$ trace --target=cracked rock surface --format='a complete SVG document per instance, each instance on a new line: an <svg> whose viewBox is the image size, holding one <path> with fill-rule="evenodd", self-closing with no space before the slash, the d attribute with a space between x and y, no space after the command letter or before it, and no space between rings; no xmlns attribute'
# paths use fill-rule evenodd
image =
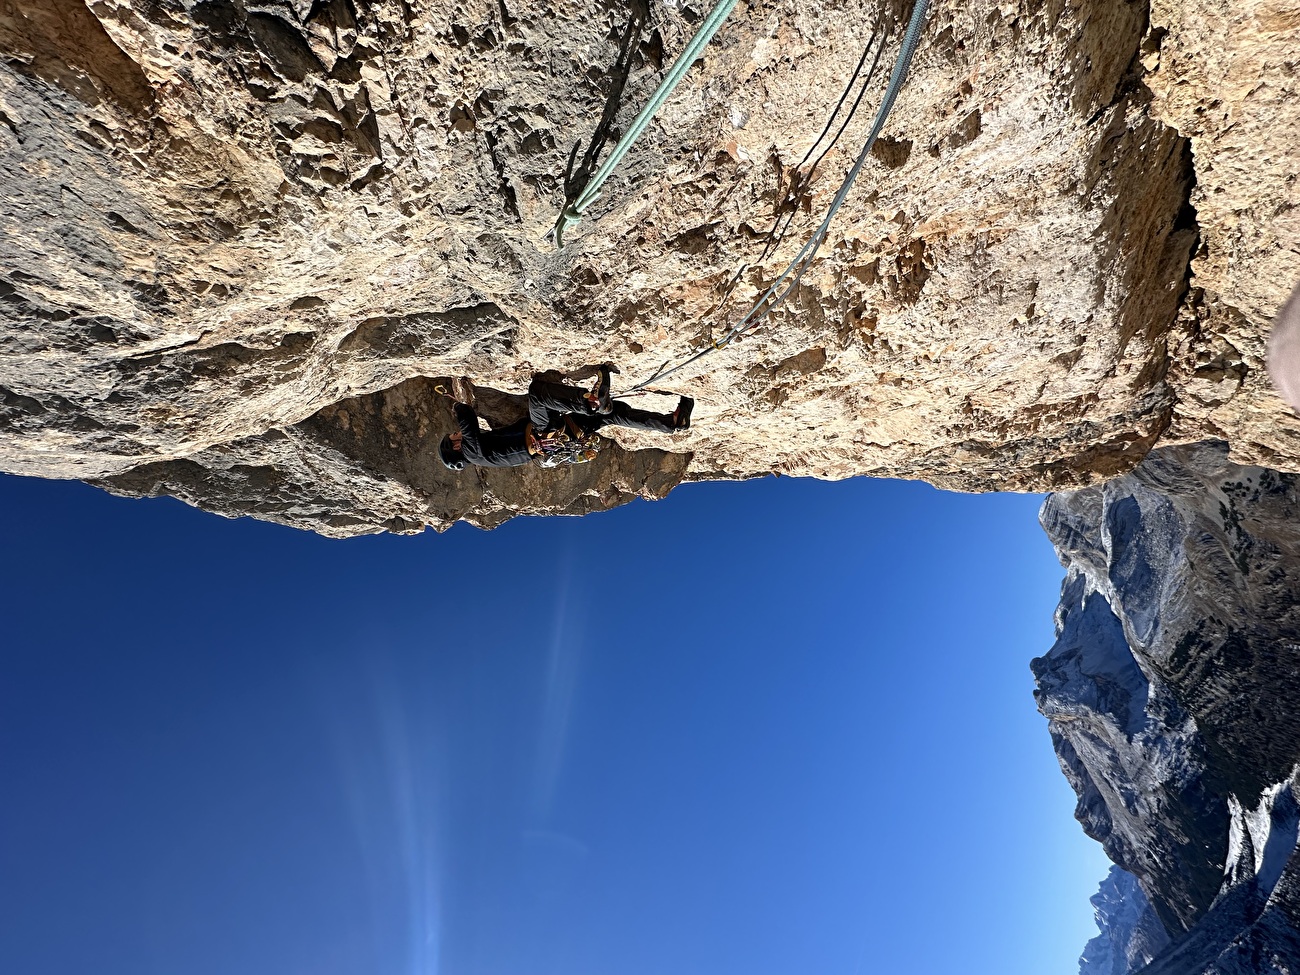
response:
<svg viewBox="0 0 1300 975"><path fill-rule="evenodd" d="M532 373L616 361L626 386L717 337L779 273L819 219L868 128L911 6L900 1L742 2L560 251L542 241L564 201L566 164L581 166L603 116L617 137L709 8L704 2L353 0L0 0L0 317L0 470L90 481L125 494L170 494L225 515L252 515L336 536L445 527L460 517L489 527L522 512L579 513L665 493L681 481L777 474L906 476L965 491L1083 486L1131 469L1155 444L1223 438L1239 458L1297 470L1300 421L1268 390L1261 362L1270 319L1299 278L1296 79L1300 0L936 3L902 97L821 254L792 296L755 334L673 377L671 390L697 398L693 431L673 438L623 431L588 469L445 472L431 451L452 422L440 385L469 376L491 423L513 422ZM857 118L816 168L801 164L866 47L881 59ZM759 261L768 228L788 210L793 227L776 252ZM636 405L669 410L670 398L647 396Z"/></svg>

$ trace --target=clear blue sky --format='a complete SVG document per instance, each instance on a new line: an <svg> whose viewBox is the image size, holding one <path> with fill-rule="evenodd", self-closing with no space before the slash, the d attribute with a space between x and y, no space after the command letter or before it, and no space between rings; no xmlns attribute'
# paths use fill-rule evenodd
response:
<svg viewBox="0 0 1300 975"><path fill-rule="evenodd" d="M1037 497L954 495L903 482L775 480L681 487L665 500L580 519L518 519L489 534L462 525L442 536L334 541L247 520L231 522L171 502L118 500L84 485L0 477L0 971L33 975L1027 975L1071 974L1093 927L1088 901L1107 864L1072 818L1073 801L1031 697L1030 657L1047 651L1062 572L1036 522Z"/></svg>

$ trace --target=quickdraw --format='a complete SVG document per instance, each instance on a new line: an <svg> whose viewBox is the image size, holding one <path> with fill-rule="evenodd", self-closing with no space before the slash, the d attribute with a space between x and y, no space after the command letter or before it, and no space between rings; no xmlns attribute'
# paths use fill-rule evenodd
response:
<svg viewBox="0 0 1300 975"><path fill-rule="evenodd" d="M554 429L538 433L530 422L525 429L525 439L529 453L539 467L548 468L586 463L594 459L600 452L601 439L596 433L584 430L571 418L566 417L563 425Z"/></svg>

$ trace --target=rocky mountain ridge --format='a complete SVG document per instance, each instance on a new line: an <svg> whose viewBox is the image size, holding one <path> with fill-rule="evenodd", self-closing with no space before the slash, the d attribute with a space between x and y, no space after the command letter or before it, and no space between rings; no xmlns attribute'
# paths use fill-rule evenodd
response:
<svg viewBox="0 0 1300 975"><path fill-rule="evenodd" d="M1080 960L1080 975L1127 975L1142 968L1170 943L1170 938L1134 877L1118 867L1113 866L1091 901L1100 933L1086 944Z"/></svg>
<svg viewBox="0 0 1300 975"><path fill-rule="evenodd" d="M1166 944L1136 903L1124 909L1097 907L1104 931L1084 952L1081 971L1153 975L1255 975L1296 971L1300 964L1300 857L1297 853L1296 769L1300 764L1300 725L1294 708L1300 675L1300 478L1262 468L1233 465L1223 443L1155 450L1134 472L1097 487L1050 496L1041 519L1068 573L1057 618L1058 642L1034 663L1038 699L1064 772L1079 797L1075 816L1115 863L1139 884ZM1109 906L1124 886L1114 879L1099 897Z"/></svg>

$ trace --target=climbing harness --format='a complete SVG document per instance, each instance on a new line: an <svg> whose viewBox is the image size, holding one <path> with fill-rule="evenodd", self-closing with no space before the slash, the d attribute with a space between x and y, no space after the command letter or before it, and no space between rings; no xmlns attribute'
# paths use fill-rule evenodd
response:
<svg viewBox="0 0 1300 975"><path fill-rule="evenodd" d="M928 12L929 0L917 0L884 96L871 129L853 165L833 199L825 216L813 234L772 285L764 291L747 313L718 340L698 350L670 369L665 363L650 377L621 395L636 395L712 352L724 347L743 333L756 327L789 296L815 258L826 238L832 221L845 200L888 117L909 70Z"/></svg>
<svg viewBox="0 0 1300 975"><path fill-rule="evenodd" d="M670 69L653 95L628 128L605 161L574 200L568 203L561 212L551 233L558 247L562 248L564 235L569 229L579 223L585 210L599 197L601 187L611 174L712 38L739 0L719 0Z"/></svg>

